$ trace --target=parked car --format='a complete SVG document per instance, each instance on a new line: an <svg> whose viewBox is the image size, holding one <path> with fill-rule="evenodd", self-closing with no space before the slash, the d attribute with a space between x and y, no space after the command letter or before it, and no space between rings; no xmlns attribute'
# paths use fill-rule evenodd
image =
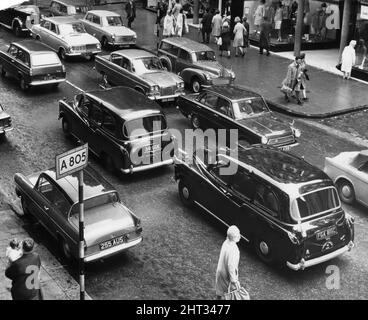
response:
<svg viewBox="0 0 368 320"><path fill-rule="evenodd" d="M51 85L55 88L62 82L66 81L66 71L64 66L55 52L51 51L48 47L41 43L31 40L25 40L23 41L11 43L7 51L0 51L0 73L3 78L7 75L11 76L18 80L21 90L27 90L31 87L37 87L47 85Z"/></svg>
<svg viewBox="0 0 368 320"><path fill-rule="evenodd" d="M341 199L346 203L351 204L357 201L366 206L368 206L368 150L361 150L363 151L343 152L334 157L326 157L324 170L335 183Z"/></svg>
<svg viewBox="0 0 368 320"><path fill-rule="evenodd" d="M64 256L69 260L79 257L79 221L78 172L57 180L55 169L50 169L27 176L17 172L14 177L16 193L21 200L23 211L26 216L32 215L57 241ZM110 256L121 252L138 244L142 241L142 232L141 221L123 203L114 187L95 171L90 166L84 169L84 193L85 255L84 262L90 262Z"/></svg>
<svg viewBox="0 0 368 320"><path fill-rule="evenodd" d="M122 17L118 14L114 12L103 10L92 10L87 12L83 19L80 20L83 24L87 32L95 37L100 41L103 48L107 48L110 46L126 46L135 45L137 37L136 33L132 30L124 26Z"/></svg>
<svg viewBox="0 0 368 320"><path fill-rule="evenodd" d="M256 144L260 143L275 146L287 150L298 144L296 139L301 135L299 130L275 117L268 107L267 103L262 96L254 92L236 85L220 85L204 89L199 95L189 95L178 97L177 104L179 109L185 117L189 119L193 128L196 129L202 126L219 129L238 129L239 140L247 144Z"/></svg>
<svg viewBox="0 0 368 320"><path fill-rule="evenodd" d="M162 39L159 45L158 54L164 67L171 71L180 75L193 92L199 92L201 88L208 87L214 84L227 84L232 83L235 79L235 74L232 70L224 68L216 59L216 54L210 47L184 37L171 37Z"/></svg>
<svg viewBox="0 0 368 320"><path fill-rule="evenodd" d="M10 115L6 113L4 109L0 103L0 138L4 136L6 133L7 132L13 130L12 121Z"/></svg>
<svg viewBox="0 0 368 320"><path fill-rule="evenodd" d="M342 209L337 191L332 181L324 172L295 156L275 148L260 145L244 149L239 149L237 153L221 152L217 154L209 150L196 151L192 159L189 154L177 160L175 166L175 178L178 182L179 196L184 205L191 206L196 205L227 226L237 225L241 232L242 240L251 243L262 262L285 265L294 270L300 270L329 260L351 249L354 245L354 219ZM232 167L232 172L224 172L223 169Z"/></svg>
<svg viewBox="0 0 368 320"><path fill-rule="evenodd" d="M29 33L29 30L33 24L39 23L40 15L40 11L37 6L33 5L31 1L27 1L17 6L13 6L3 10L0 10L0 25L8 29L13 31L16 36L19 37L25 34Z"/></svg>
<svg viewBox="0 0 368 320"><path fill-rule="evenodd" d="M90 8L90 7L85 0L52 0L49 7L47 12L45 13L49 16L73 16L77 18L79 18L83 17Z"/></svg>
<svg viewBox="0 0 368 320"><path fill-rule="evenodd" d="M95 69L111 84L120 86L121 85L130 87L144 94L151 100L159 100L163 102L173 101L179 96L184 94L184 83L181 77L164 69L158 57L148 51L135 49L127 49L113 52L108 55L102 55L96 56L95 63Z"/></svg>
<svg viewBox="0 0 368 320"><path fill-rule="evenodd" d="M58 53L61 58L65 61L68 57L77 56L81 56L87 59L91 59L101 51L101 44L96 38L88 34L85 30L82 23L74 17L65 17L62 16L58 17L48 17L43 19L40 24L33 25L31 29L32 37L42 42L47 45L53 50Z"/></svg>
<svg viewBox="0 0 368 320"><path fill-rule="evenodd" d="M68 102L63 100L59 101L59 117L62 121L62 128L66 136L72 136L81 141L88 142L90 151L101 159L107 170L112 171L117 170L126 174L146 170L173 163L174 151L174 137L169 133L165 116L157 104L141 94L130 88L124 87L117 87L104 90L86 92L76 95L73 101Z"/></svg>

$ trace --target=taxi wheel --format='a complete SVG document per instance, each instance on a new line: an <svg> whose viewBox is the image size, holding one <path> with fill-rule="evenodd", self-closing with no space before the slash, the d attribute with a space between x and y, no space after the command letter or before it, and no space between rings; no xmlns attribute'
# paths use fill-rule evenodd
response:
<svg viewBox="0 0 368 320"><path fill-rule="evenodd" d="M179 181L178 188L180 199L185 206L188 207L192 207L194 204L193 198L192 191L189 185L185 180L186 179L180 179Z"/></svg>
<svg viewBox="0 0 368 320"><path fill-rule="evenodd" d="M193 129L199 129L201 125L201 123L199 117L196 115L192 115L191 120L191 125Z"/></svg>
<svg viewBox="0 0 368 320"><path fill-rule="evenodd" d="M71 135L70 126L69 122L65 117L65 115L62 119L62 129L64 134L68 139Z"/></svg>
<svg viewBox="0 0 368 320"><path fill-rule="evenodd" d="M61 59L65 61L66 59L67 61L67 58L66 53L64 48L60 48L59 51L59 55Z"/></svg>
<svg viewBox="0 0 368 320"><path fill-rule="evenodd" d="M22 30L20 26L19 25L18 23L14 28L14 33L16 37L21 37L22 33Z"/></svg>
<svg viewBox="0 0 368 320"><path fill-rule="evenodd" d="M30 213L27 206L26 202L22 196L21 199L21 205L23 210L23 214L25 217L29 217L30 215Z"/></svg>
<svg viewBox="0 0 368 320"><path fill-rule="evenodd" d="M275 261L274 252L274 251L270 242L270 241L267 240L263 238L260 238L256 237L253 242L253 245L257 255L263 262L267 264L271 264Z"/></svg>
<svg viewBox="0 0 368 320"><path fill-rule="evenodd" d="M70 248L67 242L60 236L58 237L60 248L60 249L64 258L69 262L71 262L73 260L73 256L72 256Z"/></svg>
<svg viewBox="0 0 368 320"><path fill-rule="evenodd" d="M106 37L103 37L101 41L101 45L103 49L108 49L109 47L108 41Z"/></svg>
<svg viewBox="0 0 368 320"><path fill-rule="evenodd" d="M339 195L342 201L349 204L353 204L355 201L355 193L354 188L350 182L346 180L341 180L337 183L338 191Z"/></svg>
<svg viewBox="0 0 368 320"><path fill-rule="evenodd" d="M25 79L21 76L19 80L21 82L19 82L21 90L23 91L27 91L29 89L29 85L26 83Z"/></svg>
<svg viewBox="0 0 368 320"><path fill-rule="evenodd" d="M201 88L201 84L199 79L196 77L194 77L191 81L191 88L194 93L198 93L199 92Z"/></svg>

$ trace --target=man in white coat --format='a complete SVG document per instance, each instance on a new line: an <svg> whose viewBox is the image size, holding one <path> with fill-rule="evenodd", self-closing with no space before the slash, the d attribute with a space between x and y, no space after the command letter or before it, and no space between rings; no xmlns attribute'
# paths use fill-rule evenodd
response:
<svg viewBox="0 0 368 320"><path fill-rule="evenodd" d="M240 240L240 231L234 224L228 228L227 233L227 238L224 242L222 246L220 254L217 268L216 273L216 293L217 299L224 299L224 295L229 289L230 284L232 287L239 288L240 284L238 280L238 269L240 254L237 244Z"/></svg>
<svg viewBox="0 0 368 320"><path fill-rule="evenodd" d="M356 59L355 47L357 42L355 40L351 40L348 46L345 47L342 53L342 57L341 62L342 60L341 70L343 73L343 79L350 79L352 67L355 65Z"/></svg>
<svg viewBox="0 0 368 320"><path fill-rule="evenodd" d="M221 35L222 27L222 18L219 10L216 10L216 13L212 19L212 35L214 38L216 44L218 40L218 39Z"/></svg>

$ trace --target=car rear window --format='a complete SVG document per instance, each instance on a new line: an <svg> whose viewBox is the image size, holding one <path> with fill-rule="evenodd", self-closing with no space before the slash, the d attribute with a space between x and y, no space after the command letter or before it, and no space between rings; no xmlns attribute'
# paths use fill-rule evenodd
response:
<svg viewBox="0 0 368 320"><path fill-rule="evenodd" d="M50 52L51 53L46 53L31 55L31 64L36 67L39 66L44 66L49 65L60 64L60 61L56 53Z"/></svg>
<svg viewBox="0 0 368 320"><path fill-rule="evenodd" d="M84 200L84 209L86 213L89 209L101 206L107 204L119 202L119 197L116 191L112 192L111 192L103 194ZM79 203L77 203L73 205L70 216L72 217L76 215L78 216L79 214Z"/></svg>
<svg viewBox="0 0 368 320"><path fill-rule="evenodd" d="M340 207L340 202L335 188L331 187L329 188L322 189L305 194L297 198L292 202L291 209L291 214L293 219L297 221L301 220L308 217L321 213L327 212L336 209Z"/></svg>
<svg viewBox="0 0 368 320"><path fill-rule="evenodd" d="M148 135L149 134L167 129L167 125L166 120L162 115L152 115L154 116L149 116L141 118L128 121L124 124L123 129L123 133L125 137L131 138Z"/></svg>

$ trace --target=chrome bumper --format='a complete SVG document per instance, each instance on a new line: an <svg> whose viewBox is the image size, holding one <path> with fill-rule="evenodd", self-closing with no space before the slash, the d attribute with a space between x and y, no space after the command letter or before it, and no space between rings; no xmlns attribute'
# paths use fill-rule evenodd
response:
<svg viewBox="0 0 368 320"><path fill-rule="evenodd" d="M98 260L110 256L119 252L125 250L138 244L142 241L142 237L139 238L134 240L130 242L124 243L120 245L98 252L100 253L93 254L84 258L84 262L90 262Z"/></svg>
<svg viewBox="0 0 368 320"><path fill-rule="evenodd" d="M12 131L14 128L11 126L12 127L0 128L0 134L10 131Z"/></svg>
<svg viewBox="0 0 368 320"><path fill-rule="evenodd" d="M310 260L306 260L302 259L299 263L295 264L293 264L288 261L286 263L289 268L296 271L300 270L304 270L304 269L324 262L334 258L346 252L346 251L350 251L354 246L354 242L350 241L349 244L328 254Z"/></svg>
<svg viewBox="0 0 368 320"><path fill-rule="evenodd" d="M146 96L151 100L164 100L168 101L171 100L173 101L178 97L185 94L184 92L182 92L172 95L163 96L159 95L152 95Z"/></svg>
<svg viewBox="0 0 368 320"><path fill-rule="evenodd" d="M155 168L166 165L169 165L174 163L174 159L170 159L160 162L142 166L136 167L131 166L129 169L121 169L121 172L125 174L133 173L147 170Z"/></svg>
<svg viewBox="0 0 368 320"><path fill-rule="evenodd" d="M108 41L108 44L112 46L122 46L135 45L136 43L136 41L120 42L118 42Z"/></svg>
<svg viewBox="0 0 368 320"><path fill-rule="evenodd" d="M102 52L100 51L102 50L96 50L98 51L84 52L77 52L69 53L65 53L65 55L69 57L76 56L84 56L82 57L87 56L95 55Z"/></svg>
<svg viewBox="0 0 368 320"><path fill-rule="evenodd" d="M290 150L291 148L296 146L300 144L296 142L297 143L295 143L288 145L278 146L277 148L281 150L286 151ZM271 144L270 146L272 146Z"/></svg>
<svg viewBox="0 0 368 320"><path fill-rule="evenodd" d="M33 82L29 83L30 86L35 86L46 85L60 83L66 81L66 79L64 78L60 79L46 80L35 81L31 81Z"/></svg>

